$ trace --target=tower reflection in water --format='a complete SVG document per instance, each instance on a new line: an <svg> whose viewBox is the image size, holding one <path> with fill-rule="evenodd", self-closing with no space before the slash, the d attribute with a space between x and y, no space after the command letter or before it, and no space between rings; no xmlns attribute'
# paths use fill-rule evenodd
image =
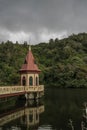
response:
<svg viewBox="0 0 87 130"><path fill-rule="evenodd" d="M40 118L40 114L44 112L44 106L42 102L43 101L37 100L38 101L30 100L31 101L26 101L26 102L23 107L22 104L20 107L20 104L18 108L18 105L12 109L8 110L4 110L4 112L0 114L0 130L20 130L24 129L26 130L26 129L30 130L31 128L31 130L38 129Z"/></svg>

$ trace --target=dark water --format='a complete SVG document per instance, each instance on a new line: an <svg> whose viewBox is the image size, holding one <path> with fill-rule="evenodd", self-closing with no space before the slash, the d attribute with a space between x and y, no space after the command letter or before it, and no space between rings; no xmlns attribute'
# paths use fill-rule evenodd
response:
<svg viewBox="0 0 87 130"><path fill-rule="evenodd" d="M17 101L19 100L14 101L14 104L10 99L10 103L1 103L0 108L0 130L87 130L87 90L85 89L50 89L45 91L44 101L42 100L32 101L28 101L26 102L22 100ZM9 104L11 105L8 105Z"/></svg>

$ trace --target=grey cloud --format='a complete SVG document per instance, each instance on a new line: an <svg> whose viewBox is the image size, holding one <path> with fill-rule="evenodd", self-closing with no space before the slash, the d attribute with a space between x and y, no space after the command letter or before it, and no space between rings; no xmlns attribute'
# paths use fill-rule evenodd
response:
<svg viewBox="0 0 87 130"><path fill-rule="evenodd" d="M4 39L3 40L8 38L9 40L9 36L8 35L2 36L2 33L3 29L10 32L15 33L22 31L23 31L28 34L29 33L30 33L34 34L35 40L39 41L40 34L37 33L40 31L43 31L41 32L42 34L44 29L46 29L50 32L57 33L64 31L68 32L68 34L72 33L87 32L87 0L0 0L0 39Z"/></svg>

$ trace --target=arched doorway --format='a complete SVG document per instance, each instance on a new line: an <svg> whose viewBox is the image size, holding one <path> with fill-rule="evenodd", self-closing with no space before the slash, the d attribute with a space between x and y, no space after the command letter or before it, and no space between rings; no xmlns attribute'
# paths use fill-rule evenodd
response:
<svg viewBox="0 0 87 130"><path fill-rule="evenodd" d="M26 84L26 80L25 76L23 76L22 81L22 85L25 86Z"/></svg>
<svg viewBox="0 0 87 130"><path fill-rule="evenodd" d="M31 75L29 78L29 86L33 86L33 79Z"/></svg>
<svg viewBox="0 0 87 130"><path fill-rule="evenodd" d="M39 82L38 84L39 80L37 76L36 79L36 86L38 86Z"/></svg>

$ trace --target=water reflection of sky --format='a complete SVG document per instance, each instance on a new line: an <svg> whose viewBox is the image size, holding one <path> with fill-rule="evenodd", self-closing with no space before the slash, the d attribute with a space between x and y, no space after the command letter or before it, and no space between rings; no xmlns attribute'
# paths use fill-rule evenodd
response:
<svg viewBox="0 0 87 130"><path fill-rule="evenodd" d="M50 125L43 125L39 127L38 130L53 130L52 126Z"/></svg>

